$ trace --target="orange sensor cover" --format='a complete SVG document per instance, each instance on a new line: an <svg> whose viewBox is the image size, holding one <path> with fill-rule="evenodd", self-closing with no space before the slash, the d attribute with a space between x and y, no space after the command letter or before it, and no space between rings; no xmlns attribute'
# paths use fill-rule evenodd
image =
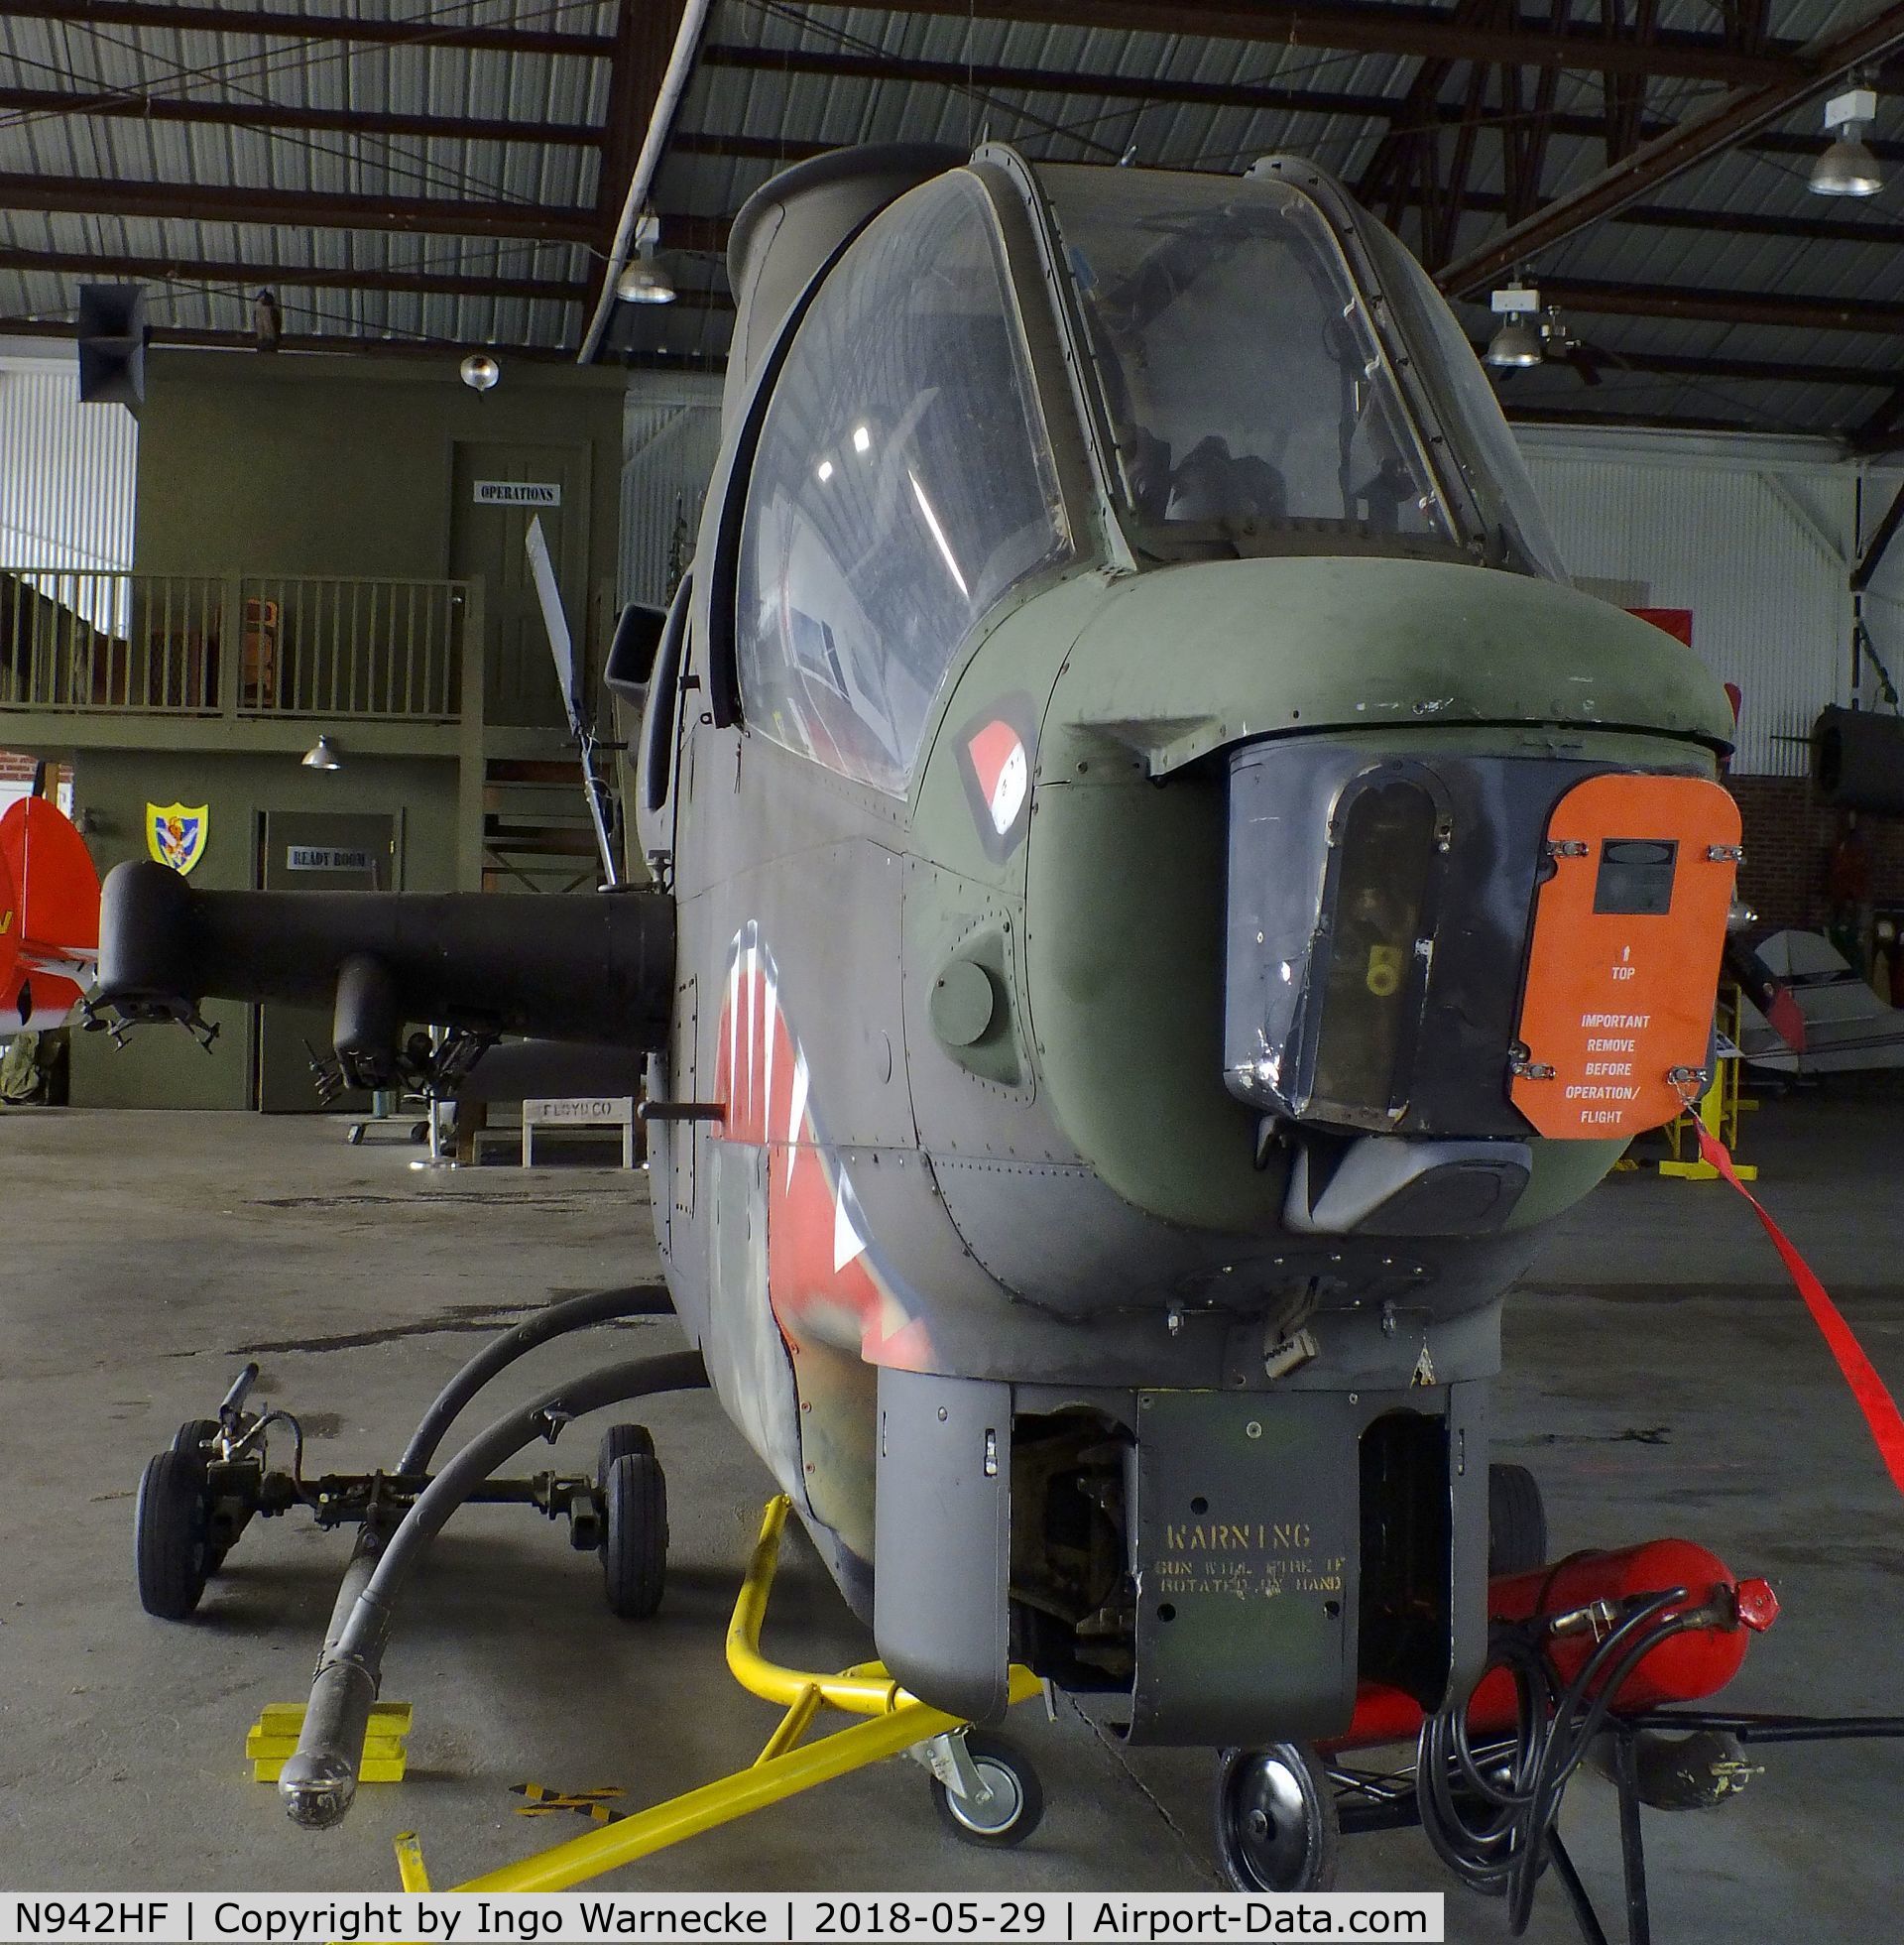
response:
<svg viewBox="0 0 1904 1945"><path fill-rule="evenodd" d="M1724 789L1703 779L1607 773L1582 782L1559 800L1549 819L1546 848L1553 872L1539 887L1517 1036L1526 1054L1515 1061L1510 1099L1541 1136L1557 1139L1627 1139L1671 1121L1685 1105L1681 1086L1707 1065L1719 975L1739 853L1738 807Z"/></svg>

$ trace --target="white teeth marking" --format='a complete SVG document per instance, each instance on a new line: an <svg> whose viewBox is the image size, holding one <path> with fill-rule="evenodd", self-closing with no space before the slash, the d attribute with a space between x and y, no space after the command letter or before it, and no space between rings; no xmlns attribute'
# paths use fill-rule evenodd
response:
<svg viewBox="0 0 1904 1945"><path fill-rule="evenodd" d="M837 1191L834 1242L834 1269L837 1274L864 1253L867 1246L848 1210L849 1187L845 1172L842 1168Z"/></svg>
<svg viewBox="0 0 1904 1945"><path fill-rule="evenodd" d="M747 1124L753 1127L753 1110L755 1106L755 1046L761 1037L761 946L751 944L747 949ZM767 1110L764 1106L761 1115L761 1126L767 1126Z"/></svg>
<svg viewBox="0 0 1904 1945"><path fill-rule="evenodd" d="M809 1083L809 1071L803 1054L797 1054L792 1081L787 1127L786 1184L790 1186L792 1172L799 1151L798 1145L805 1114Z"/></svg>
<svg viewBox="0 0 1904 1945"><path fill-rule="evenodd" d="M768 962L764 1013L765 1054L764 1066L765 1077L760 1116L763 1140L771 1140L772 1130L771 1124L774 1096L774 1063L778 1022L777 994L771 958Z"/></svg>
<svg viewBox="0 0 1904 1945"><path fill-rule="evenodd" d="M730 964L728 982L728 1093L731 1101L738 1087L738 1061L740 999L740 957L737 937L735 954Z"/></svg>

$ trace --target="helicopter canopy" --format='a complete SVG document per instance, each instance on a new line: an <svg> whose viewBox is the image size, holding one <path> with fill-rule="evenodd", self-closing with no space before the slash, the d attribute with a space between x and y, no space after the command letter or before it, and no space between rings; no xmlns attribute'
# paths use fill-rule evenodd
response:
<svg viewBox="0 0 1904 1945"><path fill-rule="evenodd" d="M1142 550L1172 554L1215 541L1266 550L1461 551L1560 578L1558 559L1491 389L1446 304L1411 257L1362 211L1353 226L1371 246L1351 256L1324 201L1265 168L1246 178L1045 163L1035 173L1050 201L1089 344L1121 510Z"/></svg>
<svg viewBox="0 0 1904 1945"><path fill-rule="evenodd" d="M1562 575L1511 436L1460 327L1413 259L1316 171L1301 187L1265 163L1248 179L1062 165L1038 166L1097 382L1086 416L1138 564L1222 552L1423 552ZM1013 588L1093 550L1094 516L1065 506L1050 426L1065 423L1075 448L1077 402L1069 380L1041 398L1020 310L1050 288L1025 228L1010 248L980 171L954 168L897 194L838 252L759 376L764 395L740 508L731 637L743 712L758 732L854 780L902 795L938 693L981 618ZM784 233L813 256L817 242L762 220L748 228L744 291ZM801 191L807 201L858 182L843 166Z"/></svg>
<svg viewBox="0 0 1904 1945"><path fill-rule="evenodd" d="M976 620L1015 581L1070 552L1070 541L995 221L979 182L960 170L911 190L872 221L825 280L798 326L761 426L741 535L735 639L741 685L751 724L774 739L859 781L900 793L940 684Z"/></svg>

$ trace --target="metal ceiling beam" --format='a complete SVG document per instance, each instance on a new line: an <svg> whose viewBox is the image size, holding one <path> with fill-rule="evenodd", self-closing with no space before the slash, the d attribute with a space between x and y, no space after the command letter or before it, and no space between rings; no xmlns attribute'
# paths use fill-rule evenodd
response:
<svg viewBox="0 0 1904 1945"><path fill-rule="evenodd" d="M1451 296L1482 289L1532 255L1636 202L1650 190L1778 120L1839 75L1859 64L1879 61L1904 44L1904 0L1897 0L1850 29L1811 42L1788 78L1738 87L1705 110L1696 110L1674 129L1644 145L1585 184L1554 199L1532 216L1516 223L1442 271L1438 281Z"/></svg>
<svg viewBox="0 0 1904 1945"><path fill-rule="evenodd" d="M1541 279L1541 297L1570 310L1598 314L1665 317L1742 325L1893 335L1904 335L1904 304L1799 296L1767 297L1754 293L1553 278Z"/></svg>
<svg viewBox="0 0 1904 1945"><path fill-rule="evenodd" d="M233 288L248 295L262 288L343 290L459 298L584 301L592 292L592 284L520 276L484 276L400 269L360 269L36 250L0 247L0 271L71 277L88 281L130 281Z"/></svg>
<svg viewBox="0 0 1904 1945"><path fill-rule="evenodd" d="M470 348L464 340L391 339L343 334L285 334L280 340L280 352L442 362L446 381L455 378L455 363ZM149 339L155 346L256 351L255 340L246 332L161 327L153 328ZM613 362L630 368L668 371L718 369L723 360L694 353L628 350L611 354ZM505 362L505 383L508 360L524 360L538 365L567 365L573 354L562 347L501 344L492 347ZM38 319L0 317L0 335L71 339L72 325Z"/></svg>
<svg viewBox="0 0 1904 1945"><path fill-rule="evenodd" d="M195 31L229 36L253 35L303 42L344 42L529 54L612 57L614 38L558 31L472 24L465 21L394 20L342 12L326 15L277 9L175 4L168 0L0 0L0 16L84 27L114 27L153 31Z"/></svg>
<svg viewBox="0 0 1904 1945"><path fill-rule="evenodd" d="M884 11L908 15L1005 20L1017 23L1228 40L1280 47L1299 47L1724 81L1739 85L1794 85L1811 75L1805 52L1746 53L1716 36L1664 32L1651 47L1605 38L1597 27L1577 27L1556 35L1544 14L1511 14L1506 26L1463 27L1446 7L1381 0L1251 0L1251 4L1179 6L1171 0L878 0ZM809 12L840 11L857 0L812 0Z"/></svg>
<svg viewBox="0 0 1904 1945"><path fill-rule="evenodd" d="M272 226L368 229L591 244L597 237L592 210L531 203L486 203L434 197L374 196L130 181L109 181L0 173L0 209L257 223Z"/></svg>
<svg viewBox="0 0 1904 1945"><path fill-rule="evenodd" d="M1690 432L1764 433L1770 428L1763 423L1744 419L1596 411L1586 408L1527 407L1509 409L1505 415L1510 425L1605 427Z"/></svg>
<svg viewBox="0 0 1904 1945"><path fill-rule="evenodd" d="M798 50L720 44L703 49L702 64L759 72L789 73L867 83L935 84L954 89L1073 96L1158 105L1357 117L1386 121L1428 119L1447 127L1463 120L1460 102L1416 102L1412 93L1386 95L1285 86L1250 81L1211 82L1137 74L1075 73L1061 69L861 55L811 48ZM1817 138L1804 134L1768 131L1739 145L1755 152L1811 158L1818 152ZM1604 115L1557 112L1550 123L1555 134L1599 142L1606 133ZM1865 138L1881 160L1904 161L1904 141ZM1635 139L1650 139L1668 131L1672 124L1650 116L1640 122ZM1484 126L1497 118L1488 110Z"/></svg>
<svg viewBox="0 0 1904 1945"><path fill-rule="evenodd" d="M284 333L279 339L280 352L328 352L343 355L459 358L471 347L462 339L385 338L348 333ZM148 329L150 345L257 350L256 340L250 332L154 325ZM0 316L0 335L72 339L75 327L69 322ZM493 347L502 355L556 362L564 361L567 354L558 347L504 345Z"/></svg>
<svg viewBox="0 0 1904 1945"><path fill-rule="evenodd" d="M1886 243L1904 240L1904 226L1860 218L1781 217L1764 214L1698 210L1648 203L1621 210L1612 220L1639 226L1701 230L1724 234L1790 236L1798 239ZM670 154L707 155L786 166L832 150L837 144L796 141L775 137L742 136L703 131L681 131L670 140ZM1774 153L1792 153L1809 159L1819 152L1816 138L1793 137L1788 148L1781 136L1759 145ZM1466 204L1471 210L1492 213L1506 209L1505 198L1493 192L1470 191ZM1566 117L1555 116L1554 132L1598 137L1602 127L1597 119L1577 118L1579 125L1568 129ZM1866 142L1882 160L1904 162L1904 142ZM1444 104L1446 122L1459 123L1458 104Z"/></svg>
<svg viewBox="0 0 1904 1945"><path fill-rule="evenodd" d="M1849 442L1854 452L1865 454L1889 452L1904 444L1904 383L1900 383L1866 418L1850 429Z"/></svg>
<svg viewBox="0 0 1904 1945"><path fill-rule="evenodd" d="M1645 202L1622 209L1611 219L1624 225L1753 236L1786 237L1804 241L1847 241L1892 246L1904 244L1904 224L1854 217L1789 217L1752 212L1712 211ZM836 145L769 137L728 135L703 131L682 131L669 143L672 154L710 155L786 166L827 152ZM1472 212L1496 213L1506 209L1506 198L1497 192L1470 191L1465 204ZM1582 118L1577 129L1565 130L1563 117L1555 117L1554 131L1599 136L1599 120ZM1814 138L1793 137L1791 151L1808 157L1817 154L1819 144ZM1884 159L1904 161L1904 142L1871 144L1875 152L1895 151ZM1460 120L1456 104L1446 104L1450 124ZM702 247L686 242L668 247Z"/></svg>
<svg viewBox="0 0 1904 1945"><path fill-rule="evenodd" d="M1854 594L1863 593L1875 575L1904 519L1904 486L1900 486L1895 493L1876 531L1852 569L1849 578L1849 589Z"/></svg>
<svg viewBox="0 0 1904 1945"><path fill-rule="evenodd" d="M1848 242L1894 248L1904 244L1904 224L1879 219L1819 216L1790 216L1753 212L1720 212L1669 205L1642 204L1620 211L1613 221L1636 226L1793 239L1803 241Z"/></svg>
<svg viewBox="0 0 1904 1945"><path fill-rule="evenodd" d="M1793 216L1759 212L1717 211L1677 205L1635 204L1616 213L1608 220L1623 226L1787 239L1802 242L1847 242L1893 247L1904 244L1904 224L1873 217ZM1509 209L1508 198L1496 191L1469 191L1464 205L1470 212L1498 213Z"/></svg>
<svg viewBox="0 0 1904 1945"><path fill-rule="evenodd" d="M611 150L604 163L600 218L605 244L599 295L582 335L576 361L587 366L602 348L618 297L618 280L636 251L643 214L652 203L654 185L705 33L712 0L661 0L658 9L651 9L651 0L622 0L620 55L616 75L622 106L612 113ZM637 15L653 10L660 17L643 22Z"/></svg>
<svg viewBox="0 0 1904 1945"><path fill-rule="evenodd" d="M595 147L603 143L604 129L588 124L548 123L418 114L322 109L235 99L179 98L134 91L111 92L0 87L0 112L27 117L95 117L188 124L336 133L374 138L404 137Z"/></svg>
<svg viewBox="0 0 1904 1945"><path fill-rule="evenodd" d="M1734 382L1836 385L1885 391L1904 383L1904 370L1883 369L1869 370L1833 364L1676 354L1622 348L1615 351L1587 346L1587 353L1602 373L1614 378L1623 373ZM1509 384L1498 391L1504 406L1511 403L1513 386ZM1485 341L1470 339L1478 357L1485 353ZM1553 370L1565 369L1563 362L1554 360Z"/></svg>
<svg viewBox="0 0 1904 1945"><path fill-rule="evenodd" d="M622 0L617 26L596 209L599 245L605 256L612 248L622 199L639 156L648 121L659 95L683 10L683 0Z"/></svg>

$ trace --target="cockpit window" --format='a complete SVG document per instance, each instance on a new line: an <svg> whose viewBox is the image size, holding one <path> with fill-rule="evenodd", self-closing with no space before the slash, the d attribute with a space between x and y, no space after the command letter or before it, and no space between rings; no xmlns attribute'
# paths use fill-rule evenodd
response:
<svg viewBox="0 0 1904 1945"><path fill-rule="evenodd" d="M1091 341L1127 504L1144 527L1242 534L1318 528L1448 544L1459 539L1335 238L1317 205L1286 183L1048 165L1039 172L1052 200Z"/></svg>
<svg viewBox="0 0 1904 1945"><path fill-rule="evenodd" d="M1369 221L1366 230L1386 291L1397 306L1405 335L1424 352L1415 367L1456 449L1485 517L1502 529L1506 550L1549 579L1568 579L1560 551L1494 392L1454 312L1416 259L1380 224Z"/></svg>
<svg viewBox="0 0 1904 1945"><path fill-rule="evenodd" d="M992 214L976 182L954 173L914 189L878 216L835 266L799 325L762 424L739 545L736 640L744 718L765 736L859 781L901 794L938 690L975 622L1014 583L1069 552L1070 543Z"/></svg>

